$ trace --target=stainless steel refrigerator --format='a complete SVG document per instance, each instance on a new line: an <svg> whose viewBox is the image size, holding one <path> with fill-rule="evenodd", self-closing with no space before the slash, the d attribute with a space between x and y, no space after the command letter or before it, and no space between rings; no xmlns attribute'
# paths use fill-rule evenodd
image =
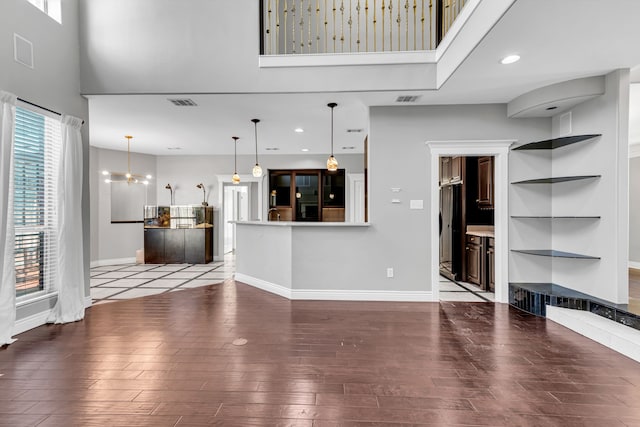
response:
<svg viewBox="0 0 640 427"><path fill-rule="evenodd" d="M462 185L458 184L446 184L440 187L440 274L452 280L460 280L462 273L462 239L465 237L462 229Z"/></svg>

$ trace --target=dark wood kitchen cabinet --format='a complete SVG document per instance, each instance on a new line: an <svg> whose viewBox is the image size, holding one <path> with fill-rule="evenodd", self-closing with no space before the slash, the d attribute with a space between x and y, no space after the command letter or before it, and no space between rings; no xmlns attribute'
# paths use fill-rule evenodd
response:
<svg viewBox="0 0 640 427"><path fill-rule="evenodd" d="M487 287L490 292L495 292L495 261L494 238L490 237L486 238L487 244L486 259L486 263L487 277L486 275L487 283Z"/></svg>
<svg viewBox="0 0 640 427"><path fill-rule="evenodd" d="M477 203L479 208L484 209L494 209L494 162L493 157L480 157L478 160L478 196Z"/></svg>
<svg viewBox="0 0 640 427"><path fill-rule="evenodd" d="M463 171L463 157L440 157L440 185L446 184L450 184L459 183L462 181Z"/></svg>
<svg viewBox="0 0 640 427"><path fill-rule="evenodd" d="M484 288L484 282L483 278L484 272L484 258L483 239L484 238L472 235L467 235L465 248L466 266L466 281L477 285Z"/></svg>

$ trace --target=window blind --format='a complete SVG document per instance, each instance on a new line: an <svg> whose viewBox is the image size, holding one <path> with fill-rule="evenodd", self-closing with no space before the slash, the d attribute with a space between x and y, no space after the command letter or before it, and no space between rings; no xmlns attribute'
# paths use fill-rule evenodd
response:
<svg viewBox="0 0 640 427"><path fill-rule="evenodd" d="M60 121L17 106L14 145L14 207L15 239L16 296L20 297L54 291L54 279L56 274L57 246L57 211L56 192L61 140L61 128Z"/></svg>

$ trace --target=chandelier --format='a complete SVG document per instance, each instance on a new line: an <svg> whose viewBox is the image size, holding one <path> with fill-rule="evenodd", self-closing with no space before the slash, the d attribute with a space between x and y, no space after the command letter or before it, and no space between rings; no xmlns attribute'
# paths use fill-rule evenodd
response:
<svg viewBox="0 0 640 427"><path fill-rule="evenodd" d="M129 135L124 135L127 140L127 172L116 172L105 170L102 171L102 174L109 177L105 179L105 183L120 182L125 182L128 184L135 184L140 183L146 185L150 184L148 180L152 178L152 175L148 174L145 175L133 173L131 172L130 149L130 142L133 136Z"/></svg>

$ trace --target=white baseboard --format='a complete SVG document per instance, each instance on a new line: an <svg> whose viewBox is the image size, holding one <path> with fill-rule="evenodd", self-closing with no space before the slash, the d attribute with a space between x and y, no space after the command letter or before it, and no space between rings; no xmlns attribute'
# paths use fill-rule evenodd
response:
<svg viewBox="0 0 640 427"><path fill-rule="evenodd" d="M136 259L135 257L131 257L129 258L108 259L102 260L92 261L90 264L90 268L93 268L103 266L112 265L131 264L136 263Z"/></svg>
<svg viewBox="0 0 640 427"><path fill-rule="evenodd" d="M280 296L284 297L288 299L292 299L292 289L260 279L240 273L235 273L234 278L235 280L252 286Z"/></svg>
<svg viewBox="0 0 640 427"><path fill-rule="evenodd" d="M434 302L432 291L403 291L359 290L324 290L302 289L292 289L243 274L235 273L235 280L292 300L323 300L346 301L373 301L406 302Z"/></svg>
<svg viewBox="0 0 640 427"><path fill-rule="evenodd" d="M630 358L640 362L640 330L625 326L613 321L589 312L550 306L546 305L546 318L551 320Z"/></svg>
<svg viewBox="0 0 640 427"><path fill-rule="evenodd" d="M20 334L29 330L46 324L47 319L50 314L52 310L50 309L45 311L20 319L15 322L13 333L14 336Z"/></svg>
<svg viewBox="0 0 640 427"><path fill-rule="evenodd" d="M224 261L224 257L222 256L214 256L213 261L216 262L222 262Z"/></svg>
<svg viewBox="0 0 640 427"><path fill-rule="evenodd" d="M634 269L639 269L640 271L640 262L633 261L629 261L628 263L628 267Z"/></svg>

